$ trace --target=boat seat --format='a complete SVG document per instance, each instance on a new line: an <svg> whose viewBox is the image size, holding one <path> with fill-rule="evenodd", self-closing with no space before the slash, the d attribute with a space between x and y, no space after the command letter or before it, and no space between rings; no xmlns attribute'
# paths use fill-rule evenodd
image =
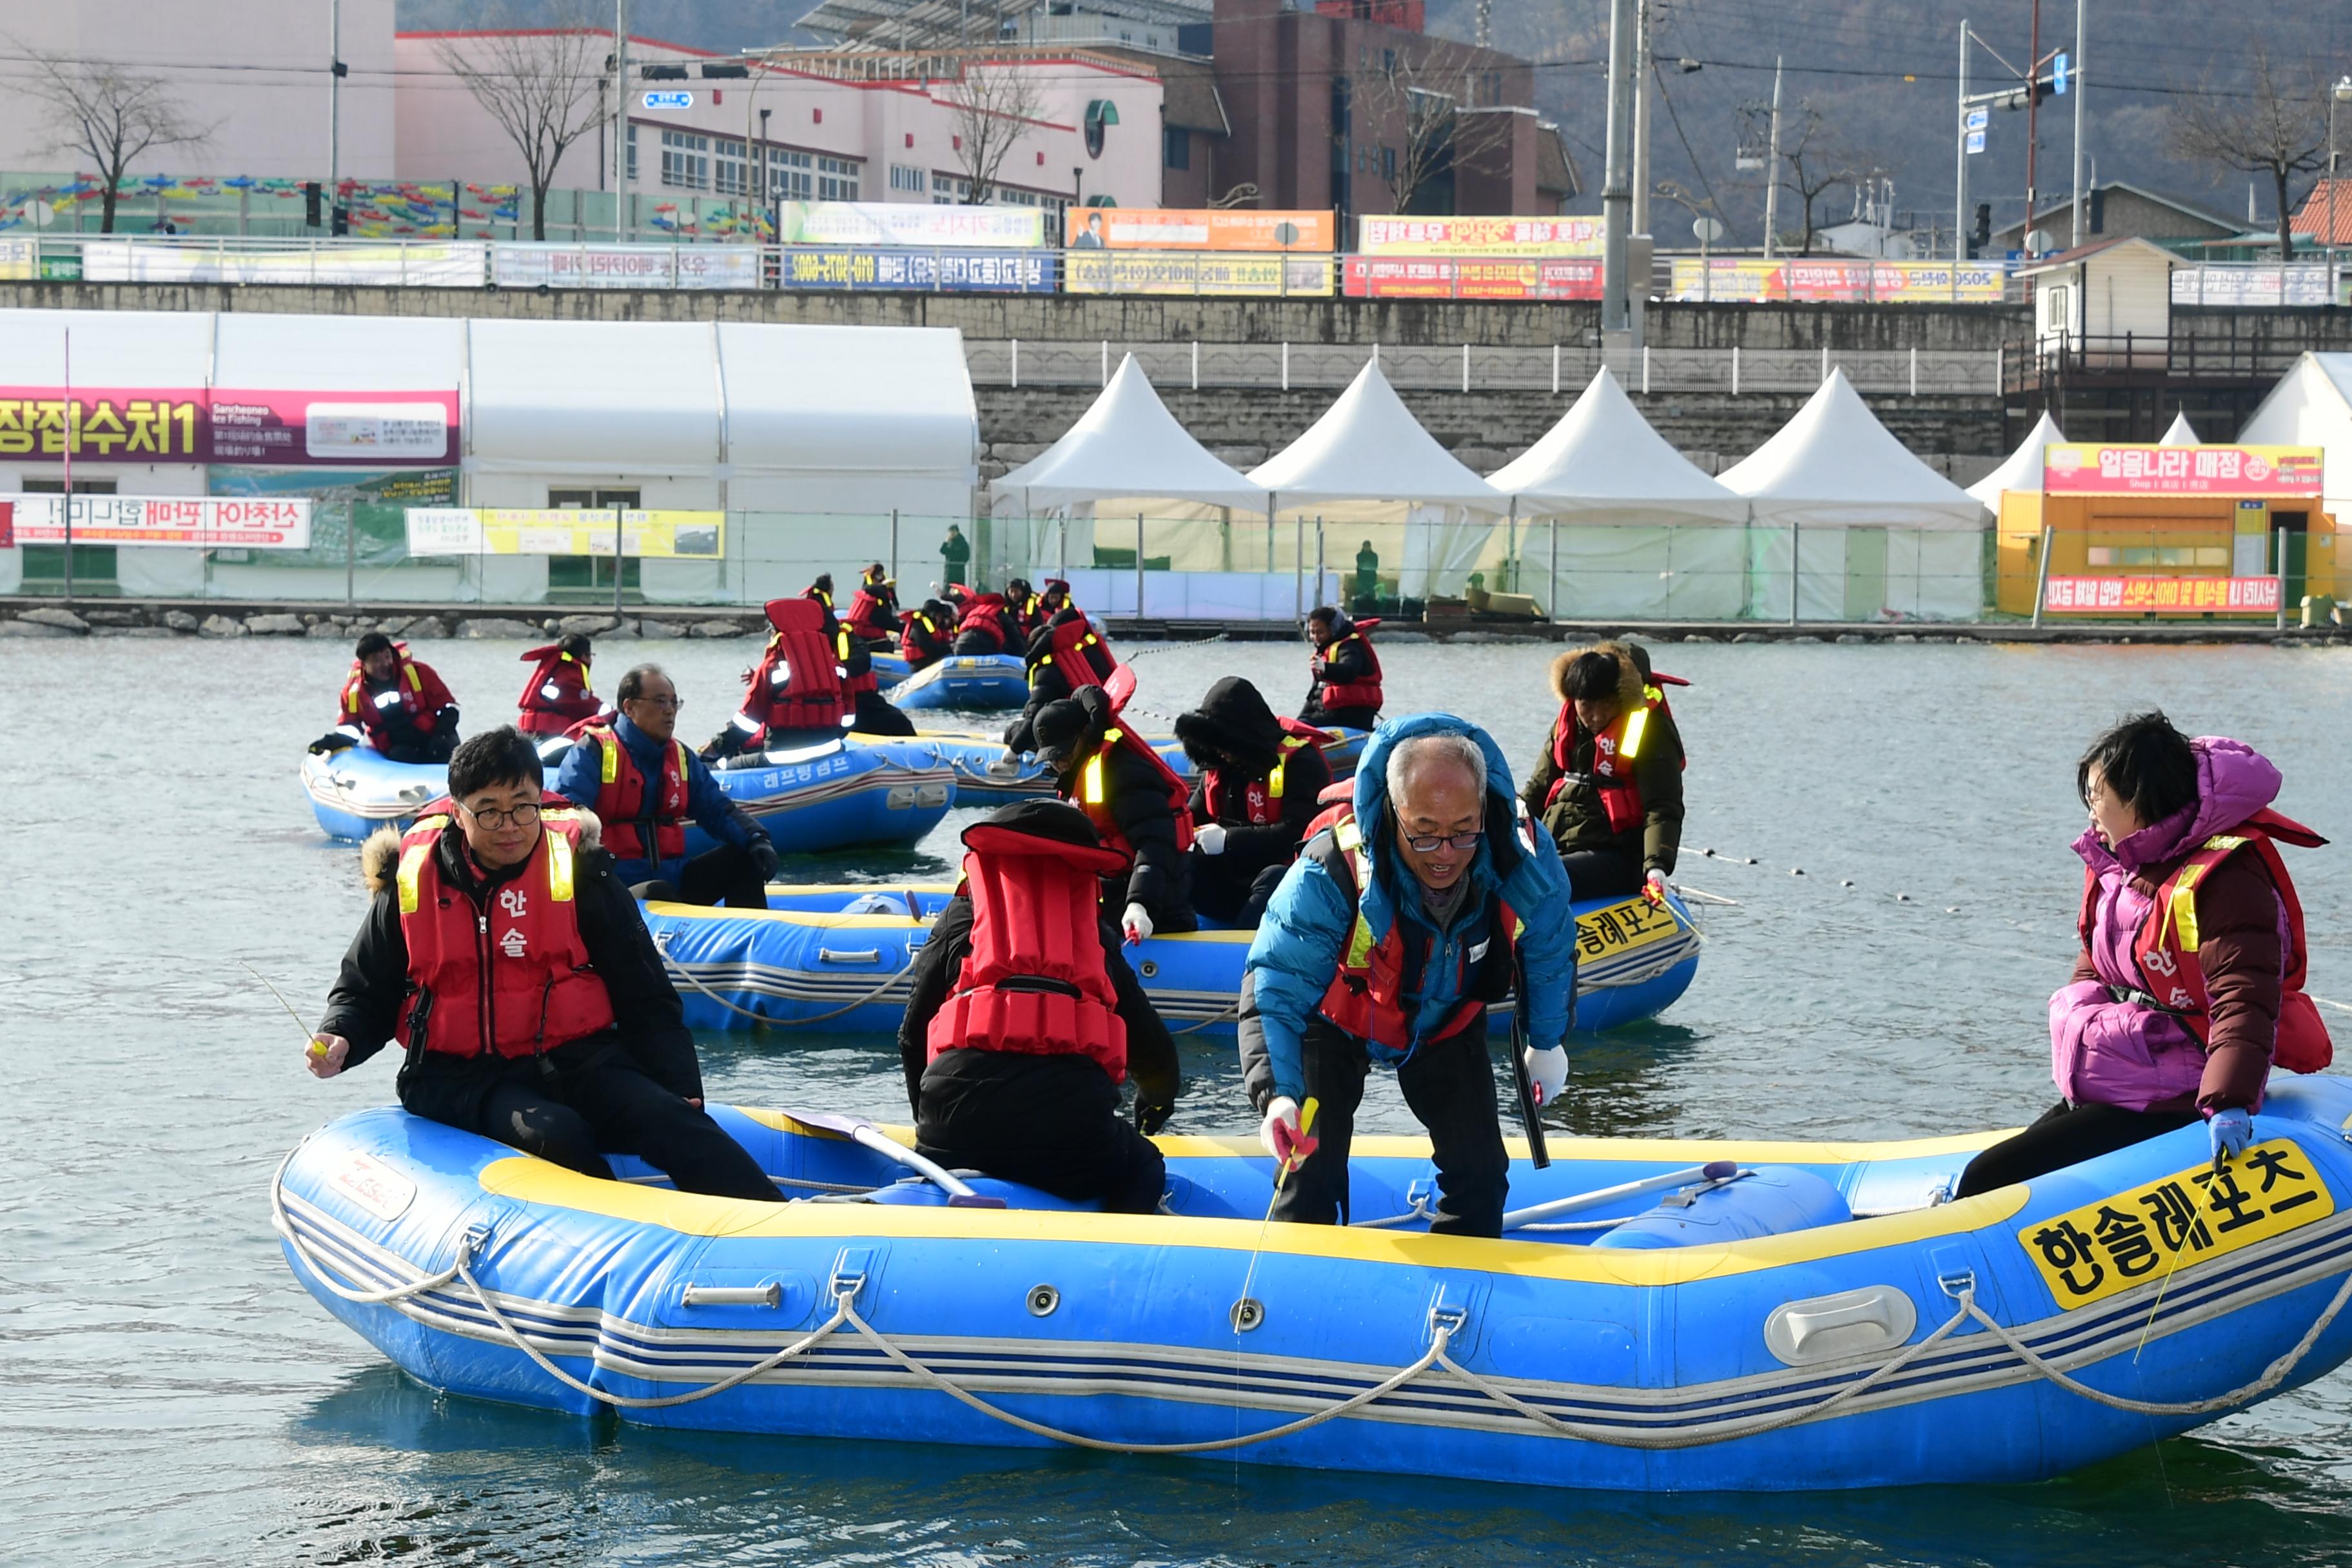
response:
<svg viewBox="0 0 2352 1568"><path fill-rule="evenodd" d="M1747 1169L1725 1182L1696 1184L1668 1194L1660 1204L1598 1236L1591 1244L1595 1248L1658 1249L1734 1241L1843 1224L1853 1217L1843 1197L1831 1183L1800 1168L1766 1165Z"/></svg>

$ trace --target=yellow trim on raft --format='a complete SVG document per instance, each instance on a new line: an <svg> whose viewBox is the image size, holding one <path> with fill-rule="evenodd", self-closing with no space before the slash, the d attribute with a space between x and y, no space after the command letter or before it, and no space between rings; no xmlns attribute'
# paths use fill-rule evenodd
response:
<svg viewBox="0 0 2352 1568"><path fill-rule="evenodd" d="M1675 1285L1914 1244L1998 1226L2021 1211L2031 1194L2023 1184L1937 1206L1812 1230L1717 1245L1656 1250L1608 1250L1385 1230L1298 1225L1263 1227L1254 1220L879 1205L774 1205L712 1197L588 1177L541 1160L519 1154L491 1163L478 1178L485 1194L709 1237L851 1238L983 1242L1026 1241L1248 1251L1409 1267L1474 1269L1519 1278L1639 1287ZM1704 1151L1717 1157L1742 1157L1737 1150L1873 1149L1930 1152L1953 1141L1849 1145L1685 1143L1650 1145L1633 1140L1595 1140L1595 1145L1664 1150Z"/></svg>

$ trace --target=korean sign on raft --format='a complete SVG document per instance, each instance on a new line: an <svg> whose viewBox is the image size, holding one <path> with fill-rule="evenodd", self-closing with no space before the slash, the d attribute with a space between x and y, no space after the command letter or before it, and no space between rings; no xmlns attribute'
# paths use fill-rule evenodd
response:
<svg viewBox="0 0 2352 1568"><path fill-rule="evenodd" d="M413 557L499 555L612 556L615 543L615 517L612 511L553 509L409 508L405 514L408 554ZM724 555L725 512L711 510L628 510L618 514L620 552L630 557L719 559Z"/></svg>
<svg viewBox="0 0 2352 1568"><path fill-rule="evenodd" d="M2296 499L2316 501L2322 492L2322 449L2315 447L2238 446L2171 447L2137 444L2053 444L2044 449L2043 491L2048 494L2096 495L2170 495Z"/></svg>
<svg viewBox="0 0 2352 1568"><path fill-rule="evenodd" d="M307 498L147 498L110 495L77 495L72 501L72 542L78 544L303 550L309 548L313 503ZM61 496L12 496L16 543L65 543L67 537Z"/></svg>
<svg viewBox="0 0 2352 1568"><path fill-rule="evenodd" d="M2333 1198L2309 1156L2289 1138L2258 1142L2218 1171L2204 1163L2021 1228L2016 1236L2063 1310L2089 1305L2138 1285L2158 1283L2176 1269L2189 1268L2333 1215Z"/></svg>
<svg viewBox="0 0 2352 1568"><path fill-rule="evenodd" d="M2053 576L2046 584L2042 608L2050 612L2137 614L2168 612L2197 613L2275 613L2280 604L2280 584L2276 577L2219 577Z"/></svg>
<svg viewBox="0 0 2352 1568"><path fill-rule="evenodd" d="M368 393L228 389L37 388L0 386L0 463L62 463L69 453L76 461L205 464L217 462L292 467L357 466L374 468L438 465L453 458L457 447L458 402L456 391Z"/></svg>

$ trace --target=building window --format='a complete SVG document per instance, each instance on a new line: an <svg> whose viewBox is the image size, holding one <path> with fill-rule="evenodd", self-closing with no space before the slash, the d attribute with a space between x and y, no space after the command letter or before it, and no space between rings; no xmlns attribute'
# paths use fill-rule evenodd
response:
<svg viewBox="0 0 2352 1568"><path fill-rule="evenodd" d="M859 200L863 161L820 155L817 159L817 193L819 200L854 202Z"/></svg>
<svg viewBox="0 0 2352 1568"><path fill-rule="evenodd" d="M613 595L613 558L608 555L559 555L548 557L548 598L551 603L609 603ZM639 510L643 505L640 489L550 489L550 509L606 511ZM625 595L637 594L640 584L638 558L629 556L623 561L622 585Z"/></svg>
<svg viewBox="0 0 2352 1568"><path fill-rule="evenodd" d="M1163 132L1163 165L1169 170L1188 171L1190 167L1190 131L1177 127L1166 127Z"/></svg>
<svg viewBox="0 0 2352 1568"><path fill-rule="evenodd" d="M76 543L71 546L72 576L77 595L111 595L119 593L117 547L111 544ZM22 545L22 577L26 584L62 588L66 575L67 548L63 543L40 545ZM76 481L72 489L77 496L117 494L118 480L83 479ZM31 479L23 480L20 490L26 494L63 495L65 487L61 479Z"/></svg>
<svg viewBox="0 0 2352 1568"><path fill-rule="evenodd" d="M971 185L970 180L936 171L931 174L931 198L934 205L968 205L971 199Z"/></svg>
<svg viewBox="0 0 2352 1568"><path fill-rule="evenodd" d="M1381 172L1383 179L1391 181L1395 180L1397 170L1397 151L1391 147L1383 147L1381 151Z"/></svg>
<svg viewBox="0 0 2352 1568"><path fill-rule="evenodd" d="M751 188L745 142L737 140L717 139L713 146L713 190L723 195L747 195Z"/></svg>
<svg viewBox="0 0 2352 1568"><path fill-rule="evenodd" d="M805 201L814 199L814 156L807 153L772 147L769 152L770 177L769 190L773 199Z"/></svg>
<svg viewBox="0 0 2352 1568"><path fill-rule="evenodd" d="M627 125L626 146L626 163L628 178L633 184L638 178L637 126L634 123Z"/></svg>
<svg viewBox="0 0 2352 1568"><path fill-rule="evenodd" d="M889 188L894 192L920 195L926 193L928 186L927 173L924 169L892 163L888 169Z"/></svg>
<svg viewBox="0 0 2352 1568"><path fill-rule="evenodd" d="M667 187L698 191L709 187L709 136L666 129L662 132L660 184Z"/></svg>

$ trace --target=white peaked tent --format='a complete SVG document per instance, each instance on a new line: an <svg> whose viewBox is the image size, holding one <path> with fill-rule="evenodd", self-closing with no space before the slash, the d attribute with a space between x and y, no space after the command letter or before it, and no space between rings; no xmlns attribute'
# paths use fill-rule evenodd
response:
<svg viewBox="0 0 2352 1568"><path fill-rule="evenodd" d="M2322 448L2326 510L2339 519L2352 517L2352 353L2306 353L2264 399L2239 434L2243 444L2317 447Z"/></svg>
<svg viewBox="0 0 2352 1568"><path fill-rule="evenodd" d="M2005 491L2038 491L2042 489L2044 449L2053 444L2064 444L2064 434L2046 410L2028 436L1995 470L1966 489L1998 517Z"/></svg>
<svg viewBox="0 0 2352 1568"><path fill-rule="evenodd" d="M1515 515L1500 547L1490 545L1486 563L1492 569L1516 554L1520 562L1517 591L1534 593L1552 616L1643 616L1692 619L1738 616L1745 601L1745 530L1749 504L1689 462L1650 426L1604 365L1560 419L1529 450L1489 477L1490 485L1514 500Z"/></svg>
<svg viewBox="0 0 2352 1568"><path fill-rule="evenodd" d="M1027 559L1034 570L1070 577L1080 602L1105 615L1135 615L1139 582L1133 572L1094 572L1095 542L1132 548L1184 574L1154 584L1146 610L1181 618L1255 618L1276 610L1286 616L1296 611L1292 584L1219 580L1234 574L1235 513L1246 531L1266 531L1267 493L1199 444L1168 410L1133 354L1129 353L1087 412L1045 452L990 484L991 510L1003 523L1025 519Z"/></svg>
<svg viewBox="0 0 2352 1568"><path fill-rule="evenodd" d="M1834 370L1803 408L1752 455L1718 477L1727 488L1750 500L1756 552L1751 568L1749 613L1763 617L1786 616L1790 604L1790 547L1801 565L1797 615L1805 619L1866 620L1895 615L1937 618L1972 618L1982 608L1987 510L1976 498L1927 467L1878 422L1841 371Z"/></svg>
<svg viewBox="0 0 2352 1568"><path fill-rule="evenodd" d="M1308 430L1247 476L1272 493L1271 509L1297 519L1325 520L1330 561L1353 559L1349 538L1373 542L1386 562L1401 560L1396 576L1399 594L1418 598L1460 592L1509 502L1482 478L1453 457L1419 424L1384 376L1375 357ZM1312 521L1294 538L1307 541ZM1312 551L1311 540L1296 547Z"/></svg>
<svg viewBox="0 0 2352 1568"><path fill-rule="evenodd" d="M2192 447L2201 445L2201 439L2186 417L2185 410L2178 411L2175 419L2158 442L2158 446L2173 447Z"/></svg>

